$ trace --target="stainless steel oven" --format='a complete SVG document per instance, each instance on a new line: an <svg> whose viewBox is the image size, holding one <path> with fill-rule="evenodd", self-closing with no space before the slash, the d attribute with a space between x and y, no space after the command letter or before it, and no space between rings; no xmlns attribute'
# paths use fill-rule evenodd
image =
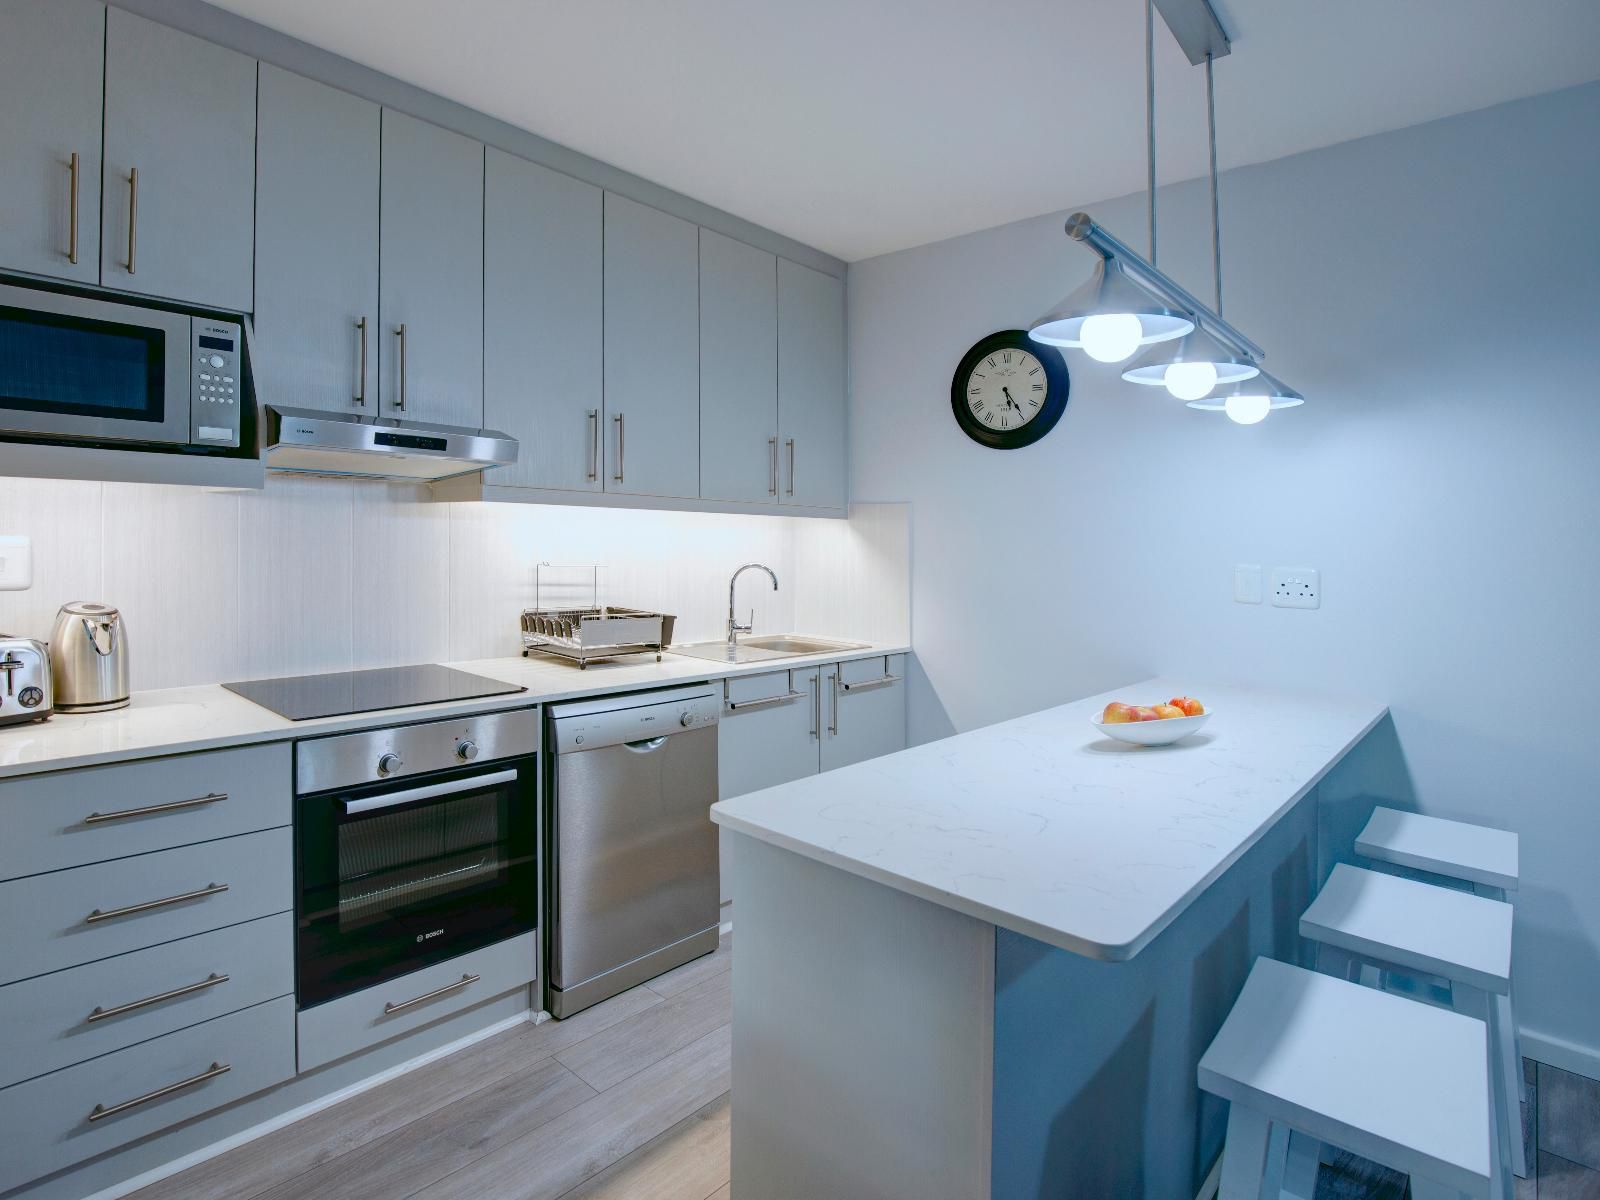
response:
<svg viewBox="0 0 1600 1200"><path fill-rule="evenodd" d="M305 740L296 744L297 996L303 1009L536 928L538 908L536 757L540 734L536 710L524 709Z"/></svg>
<svg viewBox="0 0 1600 1200"><path fill-rule="evenodd" d="M226 451L241 447L241 430L253 427L253 393L247 383L242 320L56 290L0 283L0 436L142 445L151 448Z"/></svg>

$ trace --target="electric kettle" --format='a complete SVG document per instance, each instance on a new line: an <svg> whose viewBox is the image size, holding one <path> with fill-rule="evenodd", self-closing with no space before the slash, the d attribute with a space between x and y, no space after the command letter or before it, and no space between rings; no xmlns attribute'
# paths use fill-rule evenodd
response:
<svg viewBox="0 0 1600 1200"><path fill-rule="evenodd" d="M125 629L118 609L98 602L75 601L60 607L48 642L56 712L101 712L130 704L128 652Z"/></svg>

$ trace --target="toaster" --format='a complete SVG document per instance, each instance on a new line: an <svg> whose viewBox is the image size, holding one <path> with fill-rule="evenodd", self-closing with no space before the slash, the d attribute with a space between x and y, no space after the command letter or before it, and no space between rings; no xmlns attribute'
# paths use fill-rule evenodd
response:
<svg viewBox="0 0 1600 1200"><path fill-rule="evenodd" d="M53 696L48 651L44 644L36 640L0 635L0 726L27 721L43 721L53 714Z"/></svg>

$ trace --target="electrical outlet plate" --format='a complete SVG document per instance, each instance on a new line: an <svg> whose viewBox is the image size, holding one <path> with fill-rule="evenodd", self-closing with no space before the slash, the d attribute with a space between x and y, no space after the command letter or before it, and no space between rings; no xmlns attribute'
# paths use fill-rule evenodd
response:
<svg viewBox="0 0 1600 1200"><path fill-rule="evenodd" d="M1271 602L1273 606L1287 608L1315 609L1320 607L1321 592L1319 571L1313 568L1301 567L1277 567L1271 571Z"/></svg>
<svg viewBox="0 0 1600 1200"><path fill-rule="evenodd" d="M1237 603L1248 604L1261 604L1263 597L1262 591L1263 573L1261 564L1237 564L1234 570L1234 599Z"/></svg>
<svg viewBox="0 0 1600 1200"><path fill-rule="evenodd" d="M0 535L0 591L25 590L32 586L32 573L31 540L25 535Z"/></svg>

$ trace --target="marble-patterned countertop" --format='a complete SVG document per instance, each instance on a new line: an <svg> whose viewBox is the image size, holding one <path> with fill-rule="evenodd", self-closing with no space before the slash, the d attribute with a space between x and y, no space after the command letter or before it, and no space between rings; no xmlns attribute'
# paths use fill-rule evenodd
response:
<svg viewBox="0 0 1600 1200"><path fill-rule="evenodd" d="M1387 714L1380 703L1152 680L720 803L711 810L718 825L1090 958L1121 961L1138 953L1250 847ZM1179 694L1198 695L1215 714L1200 733L1169 747L1138 747L1104 738L1089 722L1111 698L1149 705Z"/></svg>
<svg viewBox="0 0 1600 1200"><path fill-rule="evenodd" d="M304 721L290 721L216 684L135 692L128 708L95 714L57 714L45 722L0 726L0 778L251 743L268 742L520 707L582 697L610 694L907 652L910 647L872 644L862 649L733 665L669 653L658 663L647 656L593 663L585 669L543 656L497 658L444 664L528 689L524 692L453 703L417 706Z"/></svg>

